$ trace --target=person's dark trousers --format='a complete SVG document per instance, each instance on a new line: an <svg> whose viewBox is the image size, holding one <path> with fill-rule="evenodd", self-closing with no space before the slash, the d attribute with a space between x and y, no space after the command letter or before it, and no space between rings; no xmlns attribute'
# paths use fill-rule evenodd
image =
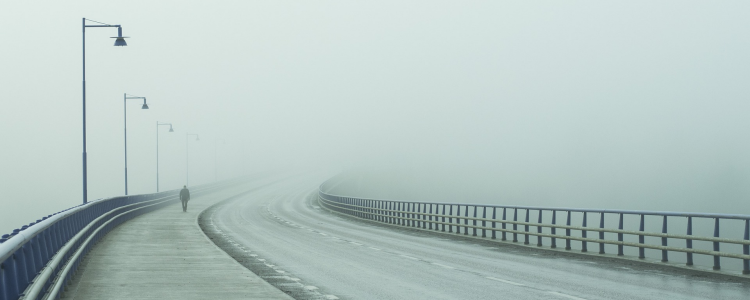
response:
<svg viewBox="0 0 750 300"><path fill-rule="evenodd" d="M187 206L188 201L186 200L181 200L182 202L182 207L184 212L186 212Z"/></svg>

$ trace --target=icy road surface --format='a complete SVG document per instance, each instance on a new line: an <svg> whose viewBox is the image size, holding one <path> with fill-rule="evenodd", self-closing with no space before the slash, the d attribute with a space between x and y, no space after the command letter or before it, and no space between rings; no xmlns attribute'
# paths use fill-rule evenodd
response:
<svg viewBox="0 0 750 300"><path fill-rule="evenodd" d="M293 279L306 289L317 291L315 298L328 299L689 299L750 299L750 284L748 280L735 280L657 266L610 259L595 259L503 244L466 239L375 224L338 215L322 209L314 196L318 186L325 178L309 176L284 180L263 186L237 198L222 202L206 215L226 238L248 250L248 255L242 259L257 260L284 276Z"/></svg>

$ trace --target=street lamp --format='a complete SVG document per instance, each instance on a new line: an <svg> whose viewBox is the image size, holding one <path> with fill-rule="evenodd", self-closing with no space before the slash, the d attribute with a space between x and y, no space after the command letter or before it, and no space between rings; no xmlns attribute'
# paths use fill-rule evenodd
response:
<svg viewBox="0 0 750 300"><path fill-rule="evenodd" d="M159 123L157 120L156 129L157 140L156 147L156 178L157 192L159 192L159 130L159 126L164 126L169 125L169 132L173 132L172 124L170 123Z"/></svg>
<svg viewBox="0 0 750 300"><path fill-rule="evenodd" d="M149 108L146 102L146 97L140 97L129 95L125 93L124 96L124 135L124 150L125 158L124 156L125 170L125 195L128 195L128 185L127 162L127 108L126 103L128 99L143 99L142 109L149 109Z"/></svg>
<svg viewBox="0 0 750 300"><path fill-rule="evenodd" d="M87 203L87 169L86 136L86 93L85 58L85 29L88 27L114 27L118 28L118 36L112 38L116 38L114 46L127 46L125 39L122 35L122 29L120 25L111 25L91 20L90 21L101 25L86 25L87 19L83 18L82 23L83 40L82 44L83 46L82 57L83 75L82 88L83 92L82 96L83 112L83 152L82 157L83 179L83 204Z"/></svg>
<svg viewBox="0 0 750 300"><path fill-rule="evenodd" d="M188 147L188 141L189 141L188 137L191 136L196 136L195 141L199 141L199 137L198 134L194 134L186 133L186 185L189 185L189 173L188 154L189 154Z"/></svg>

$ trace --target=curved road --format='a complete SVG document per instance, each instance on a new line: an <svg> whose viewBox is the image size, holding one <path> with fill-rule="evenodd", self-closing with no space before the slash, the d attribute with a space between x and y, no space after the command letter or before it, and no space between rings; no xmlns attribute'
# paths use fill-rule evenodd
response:
<svg viewBox="0 0 750 300"><path fill-rule="evenodd" d="M475 240L470 240L364 222L331 213L320 208L314 196L318 185L325 177L307 175L276 182L220 204L207 214L216 229L235 245L247 250L246 259L260 262L313 293L300 298L343 299L746 299L750 292L750 282L702 276L625 261L587 258Z"/></svg>

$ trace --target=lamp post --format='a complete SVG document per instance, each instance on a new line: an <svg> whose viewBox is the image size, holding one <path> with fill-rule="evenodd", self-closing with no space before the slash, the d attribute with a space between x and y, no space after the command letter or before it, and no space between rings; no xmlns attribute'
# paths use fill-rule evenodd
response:
<svg viewBox="0 0 750 300"><path fill-rule="evenodd" d="M82 59L83 78L82 85L82 102L83 112L82 116L83 124L83 149L82 158L83 180L83 204L87 203L87 169L86 136L86 93L85 60L85 29L88 27L94 28L99 27L116 27L118 30L118 36L112 38L116 38L114 46L127 46L125 39L122 35L122 29L120 25L110 25L91 20L90 21L101 25L86 25L87 19L83 18L82 23L83 44Z"/></svg>
<svg viewBox="0 0 750 300"><path fill-rule="evenodd" d="M125 166L124 170L125 180L125 195L128 195L128 185L127 162L127 108L126 104L128 99L143 99L142 109L149 109L149 108L146 102L146 97L140 97L129 95L125 93L124 96L124 141L124 162Z"/></svg>
<svg viewBox="0 0 750 300"><path fill-rule="evenodd" d="M157 121L156 128L156 179L157 194L159 191L159 130L159 126L164 126L169 125L169 132L173 132L172 124L170 123L161 123Z"/></svg>
<svg viewBox="0 0 750 300"><path fill-rule="evenodd" d="M197 138L194 140L199 141L199 137L198 134L194 134L186 133L186 185L189 185L189 168L188 157L189 153L188 149L188 141L189 141L188 137L190 136L194 136Z"/></svg>

